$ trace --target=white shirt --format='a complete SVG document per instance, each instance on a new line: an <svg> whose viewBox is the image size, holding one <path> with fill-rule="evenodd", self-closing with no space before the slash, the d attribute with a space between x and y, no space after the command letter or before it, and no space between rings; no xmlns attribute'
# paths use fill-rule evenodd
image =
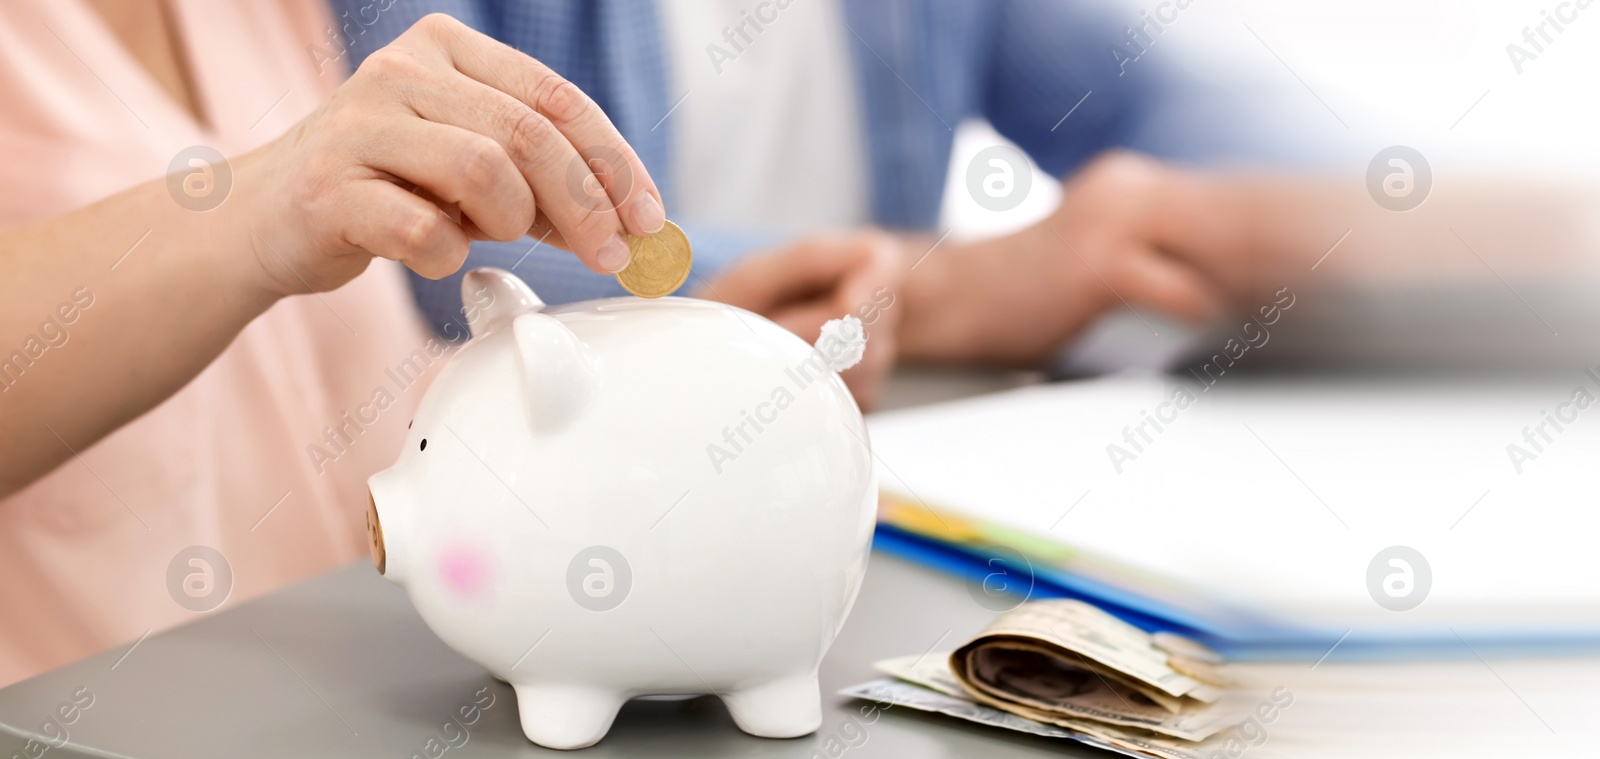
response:
<svg viewBox="0 0 1600 759"><path fill-rule="evenodd" d="M870 222L869 189L870 168L864 158L863 133L843 11L840 0L661 0L658 5L668 66L669 97L675 105L664 125L672 130L674 215L691 221L797 232L862 225Z"/></svg>

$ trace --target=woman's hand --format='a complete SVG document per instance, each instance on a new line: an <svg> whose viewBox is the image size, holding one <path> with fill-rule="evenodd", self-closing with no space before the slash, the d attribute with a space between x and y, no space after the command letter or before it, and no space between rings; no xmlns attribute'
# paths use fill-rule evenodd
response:
<svg viewBox="0 0 1600 759"><path fill-rule="evenodd" d="M897 294L911 263L903 240L877 230L812 236L780 250L747 259L714 279L699 296L723 301L765 316L811 343L818 339L823 323L851 314L861 320L868 337L862 362L841 374L862 407L870 409L895 359L899 319L903 309L896 309Z"/></svg>
<svg viewBox="0 0 1600 759"><path fill-rule="evenodd" d="M514 240L529 234L572 252L598 273L617 272L629 263L625 235L658 232L665 218L658 191L639 159L597 105L579 89L537 61L442 14L425 17L389 45L371 55L327 103L281 138L238 161L236 191L268 289L280 295L335 288L359 274L373 256L399 261L426 277L441 278L460 268L472 239Z"/></svg>
<svg viewBox="0 0 1600 759"><path fill-rule="evenodd" d="M0 350L15 350L68 293L93 292L96 314L73 325L72 350L52 351L46 361L29 361L24 382L13 367L0 397L0 439L23 441L0 460L0 498L32 482L79 450L154 407L193 379L254 319L286 295L334 289L358 275L375 256L397 260L426 276L441 277L459 268L473 238L512 240L530 233L571 251L596 271L621 270L629 259L622 233L650 234L665 223L659 193L639 160L594 102L545 66L444 16L429 16L370 59L320 108L283 136L232 162L233 187L222 204L202 213L176 202L164 179L156 178L86 207L0 235Z"/></svg>

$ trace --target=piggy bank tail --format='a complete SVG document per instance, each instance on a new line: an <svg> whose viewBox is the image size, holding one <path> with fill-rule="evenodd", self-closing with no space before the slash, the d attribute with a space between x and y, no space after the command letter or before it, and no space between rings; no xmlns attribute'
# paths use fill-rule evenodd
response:
<svg viewBox="0 0 1600 759"><path fill-rule="evenodd" d="M848 315L842 318L830 320L822 326L820 335L814 346L819 355L823 358L832 371L842 372L858 364L864 354L867 337L861 321L855 316Z"/></svg>

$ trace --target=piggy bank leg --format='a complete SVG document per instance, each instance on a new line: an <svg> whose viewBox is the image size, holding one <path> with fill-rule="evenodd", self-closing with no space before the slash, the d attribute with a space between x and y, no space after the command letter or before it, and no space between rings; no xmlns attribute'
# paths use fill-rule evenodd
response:
<svg viewBox="0 0 1600 759"><path fill-rule="evenodd" d="M816 672L809 672L778 679L723 695L723 699L732 717L740 729L752 735L771 738L788 738L802 736L816 731L821 725L820 691Z"/></svg>
<svg viewBox="0 0 1600 759"><path fill-rule="evenodd" d="M576 685L538 684L514 685L522 729L528 739L541 746L556 749L577 749L593 745L606 735L625 699L614 692Z"/></svg>

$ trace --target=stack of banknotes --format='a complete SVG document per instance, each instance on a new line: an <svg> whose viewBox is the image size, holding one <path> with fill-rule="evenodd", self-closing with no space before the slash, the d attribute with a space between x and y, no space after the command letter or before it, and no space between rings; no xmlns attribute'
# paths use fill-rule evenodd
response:
<svg viewBox="0 0 1600 759"><path fill-rule="evenodd" d="M1263 693L1250 692L1231 679L1220 656L1193 640L1168 633L1146 633L1082 601L1060 599L1027 603L998 617L983 633L955 651L885 660L874 666L891 677L846 688L841 694L946 715L1039 735L1068 738L1132 756L1192 759L1239 755L1229 744L1247 739L1236 729L1254 720L1271 721L1294 697L1285 689Z"/></svg>

